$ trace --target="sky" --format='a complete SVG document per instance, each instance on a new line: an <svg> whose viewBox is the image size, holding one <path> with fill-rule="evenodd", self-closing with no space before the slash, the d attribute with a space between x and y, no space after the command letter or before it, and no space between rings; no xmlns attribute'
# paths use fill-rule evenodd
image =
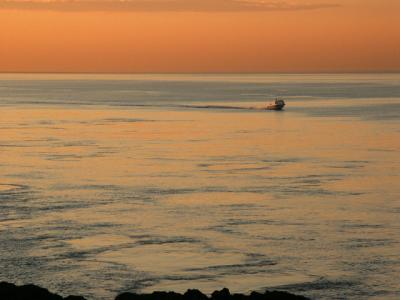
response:
<svg viewBox="0 0 400 300"><path fill-rule="evenodd" d="M316 73L321 72L400 72L400 0L190 0L0 0L0 72L60 72L151 73L184 73L243 72L247 73L270 72Z"/></svg>

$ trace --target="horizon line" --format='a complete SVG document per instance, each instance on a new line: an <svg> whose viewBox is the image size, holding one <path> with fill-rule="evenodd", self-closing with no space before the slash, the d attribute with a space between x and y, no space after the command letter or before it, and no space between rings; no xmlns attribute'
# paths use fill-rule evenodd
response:
<svg viewBox="0 0 400 300"><path fill-rule="evenodd" d="M313 71L291 72L292 71L284 72L221 72L156 72L97 72L85 71L81 72L47 71L0 71L0 75L7 74L33 74L31 75L39 74L52 74L56 75L60 74L81 75L156 75L154 74L161 75L222 75L226 74L239 75L245 75L282 74L289 75L312 74L400 74L400 70L375 71L371 70L369 71L336 71L332 72L328 71Z"/></svg>

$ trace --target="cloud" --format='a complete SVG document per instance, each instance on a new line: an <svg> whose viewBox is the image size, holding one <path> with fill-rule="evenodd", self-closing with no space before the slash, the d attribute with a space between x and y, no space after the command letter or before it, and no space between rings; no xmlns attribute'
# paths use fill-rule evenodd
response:
<svg viewBox="0 0 400 300"><path fill-rule="evenodd" d="M126 11L149 12L174 11L211 12L229 12L252 11L287 11L310 10L333 8L341 5L333 3L318 3L298 4L286 1L250 0L0 0L0 9L27 10L42 10L65 11Z"/></svg>

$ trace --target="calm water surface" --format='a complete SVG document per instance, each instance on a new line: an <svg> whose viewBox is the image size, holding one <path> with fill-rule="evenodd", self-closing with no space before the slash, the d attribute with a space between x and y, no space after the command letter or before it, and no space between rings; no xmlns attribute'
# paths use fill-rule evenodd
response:
<svg viewBox="0 0 400 300"><path fill-rule="evenodd" d="M318 299L400 299L400 75L63 75L24 75L2 74L0 82L0 279L17 283L36 283L62 294L81 294L91 299L109 299L123 291L184 290L195 287L207 292L227 286L234 292L247 292L251 290L282 289ZM284 112L263 111L259 109L276 95L285 96L288 106Z"/></svg>

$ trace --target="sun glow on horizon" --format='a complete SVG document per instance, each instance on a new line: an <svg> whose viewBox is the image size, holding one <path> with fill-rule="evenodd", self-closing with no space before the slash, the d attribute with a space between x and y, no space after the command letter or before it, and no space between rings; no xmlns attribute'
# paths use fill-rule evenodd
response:
<svg viewBox="0 0 400 300"><path fill-rule="evenodd" d="M160 0L145 1L141 0L112 1L106 0L61 1L22 0L0 1L0 72L205 72L388 72L400 71L400 2L391 0L348 0L292 1L174 0L170 1Z"/></svg>

